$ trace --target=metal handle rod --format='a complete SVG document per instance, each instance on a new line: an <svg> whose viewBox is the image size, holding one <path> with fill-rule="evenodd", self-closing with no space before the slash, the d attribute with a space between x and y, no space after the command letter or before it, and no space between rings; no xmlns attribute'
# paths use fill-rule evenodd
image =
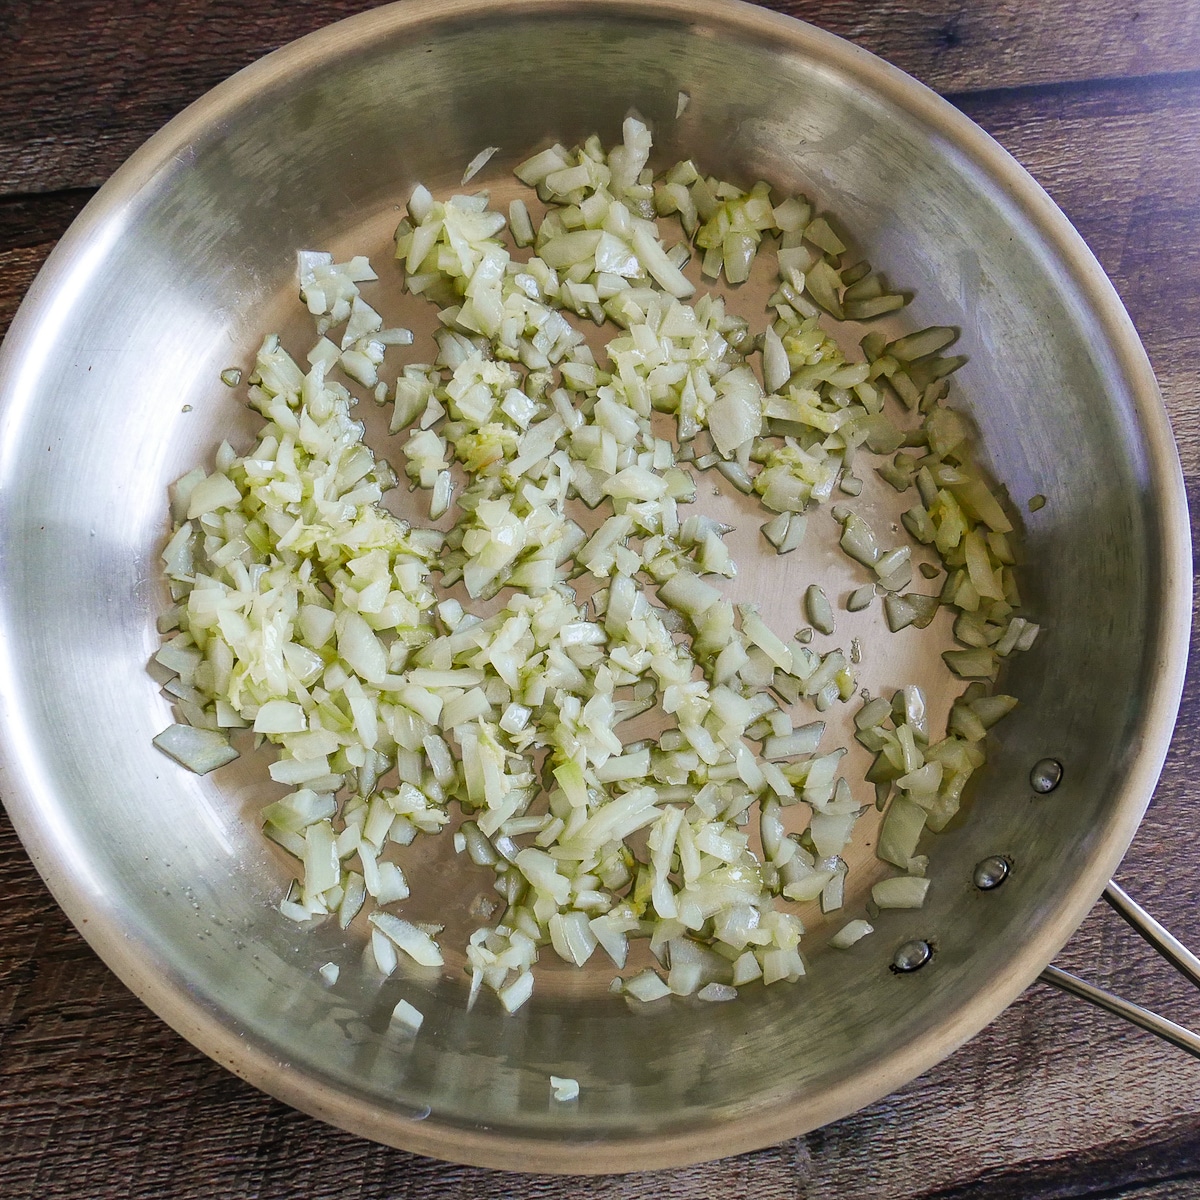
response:
<svg viewBox="0 0 1200 1200"><path fill-rule="evenodd" d="M1111 880L1102 896L1112 908L1161 955L1170 962L1196 986L1200 988L1200 959L1186 947L1144 909L1130 898L1126 892Z"/></svg>
<svg viewBox="0 0 1200 1200"><path fill-rule="evenodd" d="M1039 976L1042 981L1087 1001L1173 1044L1200 1059L1200 1036L1181 1026L1056 967L1050 964ZM1111 881L1103 894L1107 903L1141 936L1161 955L1194 984L1200 988L1200 959L1134 901L1115 882Z"/></svg>
<svg viewBox="0 0 1200 1200"><path fill-rule="evenodd" d="M1200 1059L1200 1036L1148 1010L1092 985L1072 974L1051 965L1046 967L1039 976L1042 981L1087 1001L1142 1028L1175 1045Z"/></svg>

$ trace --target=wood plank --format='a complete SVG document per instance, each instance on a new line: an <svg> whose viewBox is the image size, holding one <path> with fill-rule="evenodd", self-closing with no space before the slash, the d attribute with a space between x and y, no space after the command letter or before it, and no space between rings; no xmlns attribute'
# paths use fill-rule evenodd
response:
<svg viewBox="0 0 1200 1200"><path fill-rule="evenodd" d="M95 192L87 188L29 195L17 195L0 198L0 249L13 249L51 243L60 237Z"/></svg>
<svg viewBox="0 0 1200 1200"><path fill-rule="evenodd" d="M7 25L0 64L0 193L98 186L133 150L177 112L226 77L278 47L335 20L374 7L370 0L299 0L286 5L242 4L234 0L153 0L135 5L113 5L103 0L42 0L19 4Z"/></svg>
<svg viewBox="0 0 1200 1200"><path fill-rule="evenodd" d="M89 188L43 195L9 197L0 199L0 340L4 336L29 285L58 240L93 193Z"/></svg>
<svg viewBox="0 0 1200 1200"><path fill-rule="evenodd" d="M288 5L244 4L231 0L150 0L135 6L114 6L106 0L42 0L8 4L0 50L0 194L97 186L155 130L212 86L271 50L342 17L373 7L371 0L293 0ZM1006 0L983 0L968 6L943 0L889 0L866 6L856 0L766 0L766 6L807 20L872 50L936 89L951 92L1113 76L1140 76L1200 70L1200 7L1185 0L1148 0L1134 7L1122 0L1095 0L1082 22L1074 0L1027 4Z"/></svg>
<svg viewBox="0 0 1200 1200"><path fill-rule="evenodd" d="M1041 3L1012 3L1007 0L984 0L968 4L934 0L885 0L867 5L855 0L767 0L766 6L810 22L864 46L941 93L1190 71L1200 68L1200 9L1179 0L1165 0L1133 5L1116 0L1096 0L1082 17L1080 7L1058 0Z"/></svg>
<svg viewBox="0 0 1200 1200"><path fill-rule="evenodd" d="M93 955L47 894L4 816L0 819L0 1190L13 1200L133 1197L209 1200L304 1196L355 1198L638 1197L653 1194L676 1200L725 1195L816 1200L885 1196L892 1200L1047 1200L1068 1195L1169 1200L1200 1196L1200 1071L1183 1054L1055 992L1036 986L960 1053L882 1102L802 1139L702 1168L598 1180L521 1178L434 1162L364 1142L320 1125L254 1091L198 1054L141 1006ZM1195 401L1200 268L1195 232L1200 226L1200 107L1193 80L1162 79L1143 84L961 95L957 102L1024 162L1070 215L1112 276L1147 344L1177 430L1195 512L1200 512L1200 408ZM1184 834L1200 821L1200 654L1192 654L1186 706L1157 796L1120 873L1123 884L1190 943L1200 947L1200 849ZM1058 962L1080 974L1200 1028L1200 1000L1113 915L1102 907L1087 920ZM87 193L0 204L0 331L36 269ZM104 120L146 120L149 112L132 102ZM149 6L165 22L183 19L188 4ZM129 132L122 127L96 137L104 154ZM0 97L0 164L10 126ZM904 12L888 8L894 29L904 29ZM240 20L218 3L214 21ZM17 9L17 22L35 19L28 5ZM1037 21L1033 12L1010 15L1017 23ZM85 23L91 8L71 6Z"/></svg>

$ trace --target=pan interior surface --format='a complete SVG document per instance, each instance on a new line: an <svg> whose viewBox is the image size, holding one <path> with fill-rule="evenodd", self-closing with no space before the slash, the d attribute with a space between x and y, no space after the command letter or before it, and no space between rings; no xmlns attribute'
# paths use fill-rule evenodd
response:
<svg viewBox="0 0 1200 1200"><path fill-rule="evenodd" d="M877 59L805 26L731 3L407 3L352 19L279 52L220 87L161 132L104 189L60 246L17 319L0 364L0 687L3 796L40 871L91 944L148 1004L214 1058L291 1104L365 1136L444 1158L528 1170L601 1171L672 1165L750 1149L828 1122L899 1087L975 1033L1027 985L1080 921L1127 846L1157 778L1179 697L1188 623L1188 555L1180 473L1149 367L1115 295L1065 219L1005 153L945 104ZM386 264L390 234L416 181L446 194L482 147L499 146L489 180L550 141L615 140L631 108L653 123L658 164L692 156L708 174L804 191L841 218L872 265L916 294L905 322L962 326L959 401L977 424L987 462L1025 518L1023 599L1046 633L1004 683L1022 704L1002 725L966 820L928 842L933 884L924 910L880 914L876 934L844 953L815 947L799 984L745 989L735 1004L666 1001L636 1010L576 973L551 969L528 1005L509 1018L492 1002L466 1009L467 978L453 970L399 974L383 986L355 966L331 990L315 967L347 952L337 927L301 932L274 908L288 879L258 828L257 809L279 794L258 761L199 779L177 768L150 745L172 716L146 667L157 648L167 486L227 439L244 451L257 424L217 376L228 365L248 365L263 334L294 319L296 249L360 250ZM934 964L910 976L888 970L895 947L914 936L935 942ZM1012 859L1011 879L988 895L972 886L974 864L990 854ZM1047 755L1063 763L1063 784L1047 798L1030 790L1029 768ZM418 1038L398 1038L387 1017L402 996L426 1016ZM577 1102L551 1101L550 1073L580 1080Z"/></svg>

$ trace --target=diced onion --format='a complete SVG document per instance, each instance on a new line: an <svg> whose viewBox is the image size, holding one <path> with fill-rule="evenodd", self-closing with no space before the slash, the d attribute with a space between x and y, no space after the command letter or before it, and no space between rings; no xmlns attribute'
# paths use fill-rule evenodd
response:
<svg viewBox="0 0 1200 1200"><path fill-rule="evenodd" d="M237 758L238 754L224 735L211 731L180 724L173 724L154 738L154 745L197 774L203 775Z"/></svg>
<svg viewBox="0 0 1200 1200"><path fill-rule="evenodd" d="M406 1000L402 999L394 1006L391 1017L391 1024L402 1029L411 1034L416 1034L423 1023L424 1015Z"/></svg>
<svg viewBox="0 0 1200 1200"><path fill-rule="evenodd" d="M228 731L273 743L272 780L290 791L263 810L264 832L301 866L278 910L301 925L334 917L345 930L367 909L365 962L387 977L443 968L440 930L388 911L411 898L397 852L455 823L453 848L494 879L467 904L481 924L465 947L472 1005L485 987L510 1014L529 1002L541 953L582 968L598 950L624 971L632 939L647 939L661 966L613 983L632 1000L733 1001L739 987L800 979L802 923L787 901L839 911L850 896L842 854L864 809L844 771L845 746L819 753L825 722L792 723L807 704L822 712L855 696L859 648L811 650L812 632L835 633L833 604L816 583L804 595L805 630L779 606L732 605L719 583L738 571L723 526L687 508L699 495L692 469L715 471L770 515L761 531L781 555L803 545L812 509L864 491L860 454L895 455L877 470L898 493L919 492L902 523L916 544L888 545L860 515L834 503L842 547L860 574L845 607L861 612L879 593L891 629L925 629L944 605L958 610L946 667L970 682L951 710L946 737L934 741L918 688L864 702L854 720L882 817L876 856L908 874L877 881L871 895L879 909L921 906L929 885L920 841L952 820L990 730L1017 702L984 683L1039 635L1019 609L1009 516L972 461L969 423L942 402L962 357L942 355L958 331L941 325L892 339L872 331L849 358L821 321L865 320L903 305L807 200L707 179L691 161L652 176L650 128L631 115L615 148L549 146L515 169L546 209L537 223L523 197L496 213L485 192L442 199L414 187L394 245L409 291L439 305L434 361L385 368L388 350L414 342L362 294L376 276L368 260L300 250L296 277L318 334L303 370L272 334L260 346L247 395L266 423L244 457L223 443L210 474L198 468L177 481L163 563L173 593L156 665L174 676L164 688L184 719L154 739L174 759L202 774L238 757ZM444 532L399 522L381 504L398 477L365 443L346 378L391 404L405 473ZM777 288L761 338L716 295L697 297L689 271L737 285L759 271L773 245ZM629 741L634 719L651 712L665 724L657 741ZM873 930L856 917L828 940L844 950ZM581 321L616 329L601 355L588 348ZM415 1035L423 1015L401 999L391 1022ZM910 591L915 569L945 580L937 596ZM677 214L686 241L671 243L654 217ZM551 1075L557 1101L575 1099L579 1083ZM488 146L467 165L466 185L498 150ZM744 829L758 804L759 854ZM888 394L900 397L903 426L883 409ZM661 432L658 415L674 415L676 441ZM459 583L467 603L438 590Z"/></svg>

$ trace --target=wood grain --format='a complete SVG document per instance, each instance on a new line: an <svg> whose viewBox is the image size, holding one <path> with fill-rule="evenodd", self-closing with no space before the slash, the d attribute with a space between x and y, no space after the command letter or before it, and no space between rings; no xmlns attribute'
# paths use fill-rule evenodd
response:
<svg viewBox="0 0 1200 1200"><path fill-rule="evenodd" d="M139 145L171 117L218 82L275 48L336 20L375 7L367 0L292 0L287 5L243 4L235 0L145 0L135 5L113 5L107 0L6 0L0 37L0 194L97 186ZM1200 70L1200 6L1179 0L1093 0L1083 20L1078 5L1062 0L1044 4L993 0L931 0L861 3L857 0L769 0L765 5L837 33L880 55L942 92L1121 77L1140 77Z"/></svg>
<svg viewBox="0 0 1200 1200"><path fill-rule="evenodd" d="M0 815L0 1194L8 1200L273 1200L286 1197L436 1200L755 1196L757 1200L1000 1200L1072 1197L1160 1200L1200 1197L1200 1067L1179 1052L1048 988L1035 986L958 1054L885 1100L821 1131L756 1153L684 1171L595 1179L516 1176L452 1166L371 1144L321 1125L258 1093L200 1055L139 1004L96 958L52 901L4 816ZM1176 432L1194 513L1200 511L1200 407L1196 399L1200 332L1200 5L1165 0L1139 5L981 1L975 4L780 0L775 6L856 40L945 92L1027 166L1073 220L1116 284L1155 364ZM369 4L347 0L294 0L289 5L161 0L121 8L98 0L7 0L0 18L0 335L38 267L95 186L154 129L214 83L273 47ZM1190 833L1200 822L1200 658L1194 652L1179 724L1158 792L1120 873L1124 885L1190 943L1200 947L1200 850ZM1105 907L1089 916L1058 963L1199 1028L1200 1000Z"/></svg>
<svg viewBox="0 0 1200 1200"><path fill-rule="evenodd" d="M0 198L0 340L4 336L26 291L55 244L93 193L91 189L76 189L53 194Z"/></svg>

